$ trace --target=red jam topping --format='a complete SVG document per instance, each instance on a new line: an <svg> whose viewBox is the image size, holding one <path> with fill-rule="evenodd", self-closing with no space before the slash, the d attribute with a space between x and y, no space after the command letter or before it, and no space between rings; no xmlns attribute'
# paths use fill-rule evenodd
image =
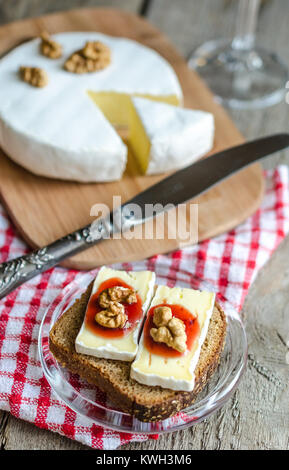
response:
<svg viewBox="0 0 289 470"><path fill-rule="evenodd" d="M144 344L148 351L153 354L159 355L165 357L178 357L184 354L168 346L164 343L155 342L151 336L150 333L151 328L155 328L156 326L153 322L154 308L166 306L170 308L172 312L173 317L179 318L184 322L186 330L187 340L187 350L191 349L194 342L198 336L200 331L199 324L197 318L194 318L191 312L190 312L184 307L180 305L158 304L160 305L152 306L148 313L146 321L144 327Z"/></svg>
<svg viewBox="0 0 289 470"><path fill-rule="evenodd" d="M138 320L140 320L142 316L142 302L139 295L137 293L137 302L131 304L120 302L124 305L125 313L128 318L124 328L107 328L100 325L95 321L95 315L104 309L99 304L98 299L101 292L109 288L118 286L133 289L132 287L127 284L122 280L118 278L111 278L100 285L96 293L92 295L88 303L85 319L85 325L90 331L100 336L108 338L115 338L124 336L134 329Z"/></svg>

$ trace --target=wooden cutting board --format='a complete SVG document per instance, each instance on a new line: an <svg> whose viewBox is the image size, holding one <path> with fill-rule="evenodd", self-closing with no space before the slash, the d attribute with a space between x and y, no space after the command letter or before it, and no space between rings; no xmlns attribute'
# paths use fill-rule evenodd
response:
<svg viewBox="0 0 289 470"><path fill-rule="evenodd" d="M166 175L142 177L132 163L128 165L128 169L121 181L103 184L82 184L49 179L31 174L10 160L4 153L0 152L0 195L10 215L22 236L33 247L41 247L64 235L85 225L93 220L90 214L91 207L97 203L104 203L112 207L113 194L121 196L123 202L161 179ZM128 37L156 50L172 64L179 78L184 94L186 107L210 111L215 115L216 131L213 153L242 142L243 138L230 119L224 109L214 102L212 94L196 74L188 69L185 61L162 33L143 19L133 14L113 9L80 9L17 22L0 27L0 54L24 40L38 35L44 28L51 33L66 31L99 31L110 35ZM199 204L199 240L207 239L235 227L255 211L261 202L264 186L262 171L260 164L254 164L193 201ZM96 266L121 261L128 262L176 249L181 245L178 240L170 239L168 227L167 234L164 240L152 240L132 239L108 240L65 261L64 265L80 269L90 269Z"/></svg>

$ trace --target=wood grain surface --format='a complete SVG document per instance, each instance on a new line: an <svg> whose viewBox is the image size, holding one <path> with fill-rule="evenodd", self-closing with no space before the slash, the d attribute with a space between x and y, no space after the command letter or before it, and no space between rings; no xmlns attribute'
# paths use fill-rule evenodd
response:
<svg viewBox="0 0 289 470"><path fill-rule="evenodd" d="M191 449L289 449L289 412L288 408L289 388L288 378L289 366L286 362L286 343L289 339L289 238L287 237L258 276L250 290L243 309L249 343L249 363L247 371L236 393L224 408L202 423L187 430L162 436L157 442L152 440L142 444L129 444L123 449ZM233 35L237 1L225 8L223 0L153 0L149 2L107 1L81 1L82 5L104 5L120 6L131 11L139 12L144 9L148 19L168 35L171 40L185 56L204 41L224 36L229 37ZM16 419L6 412L0 412L0 448L8 449L88 449L84 446L49 431L41 430L33 425ZM288 0L268 1L261 13L258 30L258 43L278 52L289 65ZM288 105L285 101L275 106L264 110L230 111L231 116L247 140L275 132L288 131L289 113ZM32 0L20 1L2 0L0 10L0 21L7 22L25 15L36 15L79 4L74 0ZM265 161L265 168L273 168L278 164L289 164L289 151L283 151ZM15 8L11 8L12 2Z"/></svg>
<svg viewBox="0 0 289 470"><path fill-rule="evenodd" d="M33 247L42 247L92 222L91 209L97 203L104 204L112 209L114 196L119 196L123 203L151 185L164 178L164 174L155 176L141 176L131 157L123 178L119 182L81 184L73 182L67 182L36 176L17 165L2 153L0 160L0 193L8 211L23 238ZM215 103L210 92L196 74L189 70L184 60L176 51L164 35L144 20L128 12L112 9L80 9L19 22L0 27L0 53L30 35L38 35L43 28L51 33L62 31L95 30L112 35L128 37L144 44L156 50L172 64L179 78L184 95L185 107L213 112L215 120L215 136L213 153L242 142L243 138L224 110ZM187 220L182 222L190 232L190 203L198 203L198 235L194 229L185 241L174 237L171 231L172 227L165 217L165 237L152 239L141 237L142 227L138 227L135 231L136 236L131 239L124 237L120 239L108 240L64 261L63 265L79 269L91 269L99 265L121 262L129 262L160 253L166 253L185 245L212 237L236 226L254 212L260 204L263 194L263 177L261 165L255 164L228 179L198 198L191 200L187 205ZM150 223L150 230L155 232L153 223Z"/></svg>

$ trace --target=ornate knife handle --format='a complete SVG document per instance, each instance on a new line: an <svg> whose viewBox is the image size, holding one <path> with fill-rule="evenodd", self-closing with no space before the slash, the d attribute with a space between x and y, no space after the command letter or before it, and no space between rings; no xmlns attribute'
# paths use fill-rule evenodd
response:
<svg viewBox="0 0 289 470"><path fill-rule="evenodd" d="M109 218L97 221L54 242L47 246L20 257L4 263L0 264L0 299L8 294L13 290L28 280L54 266L66 258L75 254L92 246L100 241L104 238L104 233L111 233L113 228Z"/></svg>

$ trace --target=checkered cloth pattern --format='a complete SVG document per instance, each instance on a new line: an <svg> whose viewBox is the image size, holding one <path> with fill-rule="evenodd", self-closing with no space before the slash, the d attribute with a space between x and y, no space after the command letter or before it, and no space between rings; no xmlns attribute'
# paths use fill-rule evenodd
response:
<svg viewBox="0 0 289 470"><path fill-rule="evenodd" d="M106 430L93 424L64 405L53 393L42 372L37 350L37 340L40 323L46 309L51 302L71 281L85 275L85 273L56 267L46 272L23 285L0 301L0 409L7 410L16 417L33 423L40 428L48 429L92 447L100 449L114 449L130 441L143 442L149 438L144 435L133 435ZM125 269L149 269L156 272L157 282L171 286L178 284L189 287L195 284L195 277L208 281L220 295L229 300L237 310L240 310L249 287L258 271L264 264L274 250L289 231L289 218L288 167L281 166L266 173L267 190L261 207L255 214L234 230L210 240L205 241L197 245L173 252L169 255L158 255L146 260L132 264L116 265ZM28 248L19 237L3 208L0 205L0 263L28 252Z"/></svg>

